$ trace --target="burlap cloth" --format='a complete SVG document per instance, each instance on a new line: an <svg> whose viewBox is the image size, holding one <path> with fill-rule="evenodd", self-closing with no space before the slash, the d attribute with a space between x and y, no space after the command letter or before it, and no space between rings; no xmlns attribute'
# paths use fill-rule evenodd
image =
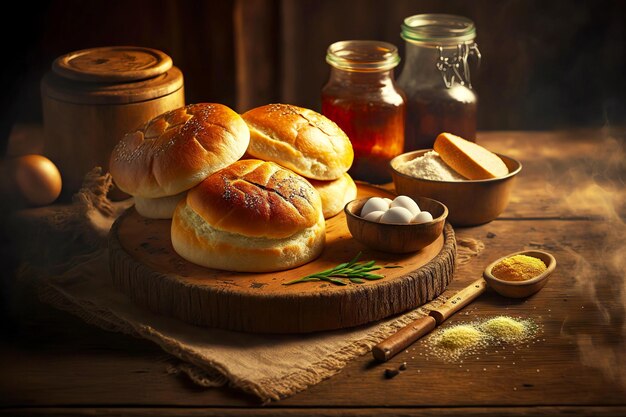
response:
<svg viewBox="0 0 626 417"><path fill-rule="evenodd" d="M39 217L43 223L37 228L54 230L54 248L48 248L47 260L36 265L25 263L21 269L21 278L36 277L40 298L55 307L79 316L85 321L109 331L121 332L150 340L178 359L167 366L170 373L185 373L197 384L207 387L228 385L254 395L264 402L284 398L319 382L339 372L351 359L369 352L374 345L411 321L428 313L429 309L445 301L444 295L417 309L397 317L356 328L303 335L271 335L249 334L195 326L150 312L134 305L127 297L112 286L109 272L106 236L114 220L131 205L132 201L113 203L105 197L111 185L111 177L95 168L86 178L83 188L74 197L72 205L61 207L49 207ZM482 242L457 239L458 251L457 262L466 262L482 249ZM44 247L46 243L43 236L39 246Z"/></svg>

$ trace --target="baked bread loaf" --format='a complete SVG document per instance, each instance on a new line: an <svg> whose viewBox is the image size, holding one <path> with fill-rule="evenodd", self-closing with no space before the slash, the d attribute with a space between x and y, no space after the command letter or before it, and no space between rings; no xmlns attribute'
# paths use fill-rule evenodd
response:
<svg viewBox="0 0 626 417"><path fill-rule="evenodd" d="M318 192L320 194L324 217L327 219L336 215L341 212L346 204L356 198L357 194L357 188L355 183L348 173L345 173L338 179L330 181L326 181L310 180L310 182Z"/></svg>
<svg viewBox="0 0 626 417"><path fill-rule="evenodd" d="M325 224L319 194L306 179L274 163L251 159L238 161L210 176L188 192L185 198L178 205L172 218L171 235L173 248L180 256L193 263L211 268L245 272L265 272L289 269L311 261L321 253L325 242Z"/></svg>
<svg viewBox="0 0 626 417"><path fill-rule="evenodd" d="M507 167L501 158L481 146L449 133L441 133L436 139L434 145L434 149L448 166L468 179L473 180L496 178L507 175L509 171Z"/></svg>
<svg viewBox="0 0 626 417"><path fill-rule="evenodd" d="M213 173L237 160L244 154L249 143L249 131L246 124L238 114L226 106L213 103L203 103L190 105L163 114L151 120L136 131L126 134L112 151L109 168L117 186L123 191L135 197L137 211L144 216L154 218L170 218L177 203L187 190L191 188Z"/></svg>
<svg viewBox="0 0 626 417"><path fill-rule="evenodd" d="M354 155L351 143L345 133L333 122L315 111L287 104L271 104L252 109L242 115L249 127L251 135L248 153L254 157L264 160L276 162L307 178L322 180L333 180L342 176L350 167L353 161Z"/></svg>

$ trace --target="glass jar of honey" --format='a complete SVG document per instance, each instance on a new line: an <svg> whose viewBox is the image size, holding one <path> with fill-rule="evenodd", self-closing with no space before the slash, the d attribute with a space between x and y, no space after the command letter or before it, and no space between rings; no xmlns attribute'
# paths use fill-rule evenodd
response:
<svg viewBox="0 0 626 417"><path fill-rule="evenodd" d="M432 148L434 141L439 133L448 132L472 141L476 140L477 95L472 88L469 65L470 57L480 61L480 53L474 40L476 35L475 25L470 19L460 16L441 14L422 14L406 18L403 22L401 36L406 41L405 64L397 82L405 92L407 99L407 112L405 146L405 151Z"/></svg>
<svg viewBox="0 0 626 417"><path fill-rule="evenodd" d="M394 45L385 42L364 40L353 40L333 43L328 49L326 59L331 68L329 80L322 90L322 113L337 124L347 135L351 141L355 155L354 162L349 172L352 178L378 184L391 181L388 165L389 160L402 152L404 146L405 100L403 92L396 87L393 71L400 61L397 49Z"/></svg>

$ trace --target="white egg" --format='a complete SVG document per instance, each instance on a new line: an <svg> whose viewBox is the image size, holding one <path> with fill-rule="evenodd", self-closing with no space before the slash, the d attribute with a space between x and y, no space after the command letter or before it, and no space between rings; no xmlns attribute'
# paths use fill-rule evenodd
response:
<svg viewBox="0 0 626 417"><path fill-rule="evenodd" d="M364 218L368 214L374 211L387 211L389 208L389 204L383 198L377 197L372 197L365 203L361 210L360 216Z"/></svg>
<svg viewBox="0 0 626 417"><path fill-rule="evenodd" d="M426 223L432 221L433 219L432 215L428 212L426 211L422 211L416 215L412 220L411 223L419 224L422 223Z"/></svg>
<svg viewBox="0 0 626 417"><path fill-rule="evenodd" d="M395 198L390 204L390 208L397 207L401 207L405 208L411 212L414 217L420 212L420 209L416 202L411 198L407 196L402 195Z"/></svg>
<svg viewBox="0 0 626 417"><path fill-rule="evenodd" d="M373 211L369 213L366 216L362 217L366 220L377 222L379 222L381 218L385 213L387 211L378 210L380 211Z"/></svg>
<svg viewBox="0 0 626 417"><path fill-rule="evenodd" d="M406 224L410 223L413 217L414 217L412 213L407 209L403 207L393 207L386 211L383 215L380 220L381 223L397 223Z"/></svg>

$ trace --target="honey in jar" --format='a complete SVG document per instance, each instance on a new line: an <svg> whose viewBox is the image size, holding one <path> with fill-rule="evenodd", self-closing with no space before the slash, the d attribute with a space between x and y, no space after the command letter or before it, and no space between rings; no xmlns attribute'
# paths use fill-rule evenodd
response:
<svg viewBox="0 0 626 417"><path fill-rule="evenodd" d="M349 172L354 179L380 184L392 181L387 166L390 159L404 151L405 100L403 92L396 86L393 71L400 61L397 49L394 45L385 42L361 40L335 42L328 49L326 59L331 68L329 80L322 90L322 113L337 124L350 138L355 154L354 162Z"/></svg>
<svg viewBox="0 0 626 417"><path fill-rule="evenodd" d="M480 53L474 40L476 35L474 23L465 17L441 14L423 14L409 17L403 21L401 35L406 43L405 64L397 82L405 92L407 99L407 112L405 146L406 151L432 148L437 135L443 132L448 132L472 141L476 140L477 96L471 84L469 58L480 60Z"/></svg>

